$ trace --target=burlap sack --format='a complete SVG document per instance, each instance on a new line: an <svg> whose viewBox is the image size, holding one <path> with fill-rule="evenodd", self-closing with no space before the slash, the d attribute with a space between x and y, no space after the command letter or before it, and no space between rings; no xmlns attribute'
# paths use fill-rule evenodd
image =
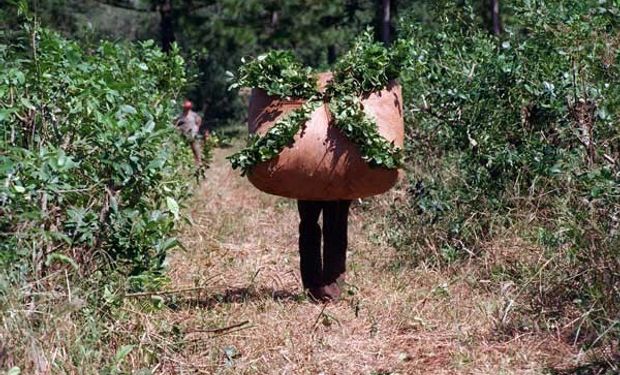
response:
<svg viewBox="0 0 620 375"><path fill-rule="evenodd" d="M371 167L362 159L357 146L346 138L333 123L326 103L312 114L303 131L296 135L292 147L286 148L274 159L257 165L248 173L248 178L253 185L266 193L303 200L336 200L362 198L386 192L398 181L399 170ZM389 141L393 141L397 147L402 147L404 132L401 89L395 82L391 82L386 89L362 98L365 113L377 122L379 133ZM248 122L249 132L263 134L281 118L300 106L303 102L286 101L267 95L265 91L260 89L253 89L250 100ZM332 76L328 73L323 73L318 80L321 89Z"/></svg>

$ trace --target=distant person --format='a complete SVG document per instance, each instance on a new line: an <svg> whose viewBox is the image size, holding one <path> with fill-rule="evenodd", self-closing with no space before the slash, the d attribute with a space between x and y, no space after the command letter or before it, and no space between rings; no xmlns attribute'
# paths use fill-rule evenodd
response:
<svg viewBox="0 0 620 375"><path fill-rule="evenodd" d="M197 113L192 110L193 104L190 100L185 100L183 104L183 112L177 119L175 123L178 130L184 135L191 147L196 166L202 166L202 136L201 132L202 118Z"/></svg>

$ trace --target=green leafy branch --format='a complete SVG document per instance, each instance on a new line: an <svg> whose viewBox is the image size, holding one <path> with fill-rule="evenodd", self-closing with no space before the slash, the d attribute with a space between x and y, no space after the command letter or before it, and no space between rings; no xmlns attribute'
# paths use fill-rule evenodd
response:
<svg viewBox="0 0 620 375"><path fill-rule="evenodd" d="M363 159L371 166L391 169L398 168L402 162L402 153L400 149L383 138L378 131L376 122L365 114L359 97L374 92L382 90L394 79L398 77L409 46L401 43L390 49L374 41L371 30L367 30L356 41L353 47L333 68L333 78L328 84L324 92L318 92L315 76L310 68L305 68L297 61L292 53L285 51L272 51L246 63L240 68L238 77L231 88L246 86L264 89L268 94L284 98L302 98L308 100L305 104L280 121L263 136L251 136L248 147L229 157L234 169L240 168L243 175L247 174L254 165L271 159L277 156L283 148L292 144L295 135L310 116L313 110L323 103L329 103L329 109L334 115L334 123L343 132L347 138L358 146Z"/></svg>
<svg viewBox="0 0 620 375"><path fill-rule="evenodd" d="M402 163L402 150L396 147L393 142L389 142L378 133L376 122L367 116L363 109L362 104L359 98L355 96L346 96L330 102L329 106L330 110L334 116L334 123L343 133L346 137L358 146L363 159L372 167L382 167L390 169L398 168Z"/></svg>
<svg viewBox="0 0 620 375"><path fill-rule="evenodd" d="M284 51L276 50L259 56L246 62L246 58L242 59L243 65L239 68L238 77L230 87L232 89L243 87L248 87L261 88L271 95L283 98L300 98L307 99L316 94L317 90L316 85L316 78L311 68L302 66L290 51Z"/></svg>
<svg viewBox="0 0 620 375"><path fill-rule="evenodd" d="M361 95L384 89L390 81L395 79L399 76L401 68L401 44L399 43L393 48L387 48L381 43L373 41L372 31L368 30L357 38L353 46L335 65L333 71L334 75L326 91L326 95L330 97L338 97L342 95Z"/></svg>
<svg viewBox="0 0 620 375"><path fill-rule="evenodd" d="M280 120L272 127L262 137L255 135L251 138L248 147L228 157L234 169L241 168L242 175L246 175L254 165L270 160L278 155L286 147L290 146L294 142L294 137L308 120L313 112L314 112L322 102L314 100L308 100L307 102Z"/></svg>

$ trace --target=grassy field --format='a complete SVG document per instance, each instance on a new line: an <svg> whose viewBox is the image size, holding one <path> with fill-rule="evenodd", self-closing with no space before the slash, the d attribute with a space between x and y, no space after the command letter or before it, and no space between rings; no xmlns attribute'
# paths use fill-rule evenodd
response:
<svg viewBox="0 0 620 375"><path fill-rule="evenodd" d="M179 251L171 258L170 271L174 289L204 286L202 291L178 294L173 305L155 313L138 313L126 328L143 345L165 348L160 353L158 373L201 373L250 374L279 373L302 374L467 374L541 374L548 368L569 367L578 360L578 352L559 338L549 334L527 333L499 335L497 327L510 318L507 295L511 292L509 284L500 290L482 290L469 266L442 272L425 268L410 269L400 254L380 241L377 227L382 217L381 209L400 196L398 190L369 202L357 203L352 210L347 294L343 301L327 305L317 305L307 300L300 289L297 248L297 215L294 201L263 194L232 172L224 159L229 150L216 150L213 164L188 213L196 225L187 228L184 236L187 252ZM496 262L529 251L507 241L489 248L489 262ZM177 330L180 341L172 346L165 332ZM142 327L139 333L131 330L135 326Z"/></svg>
<svg viewBox="0 0 620 375"><path fill-rule="evenodd" d="M169 262L168 293L126 295L105 326L89 320L80 309L80 290L63 289L48 298L55 303L37 304L37 311L28 311L27 305L4 305L2 342L21 346L19 358L6 345L2 351L4 364L19 364L23 373L118 374L130 373L151 374L541 374L571 368L589 359L558 333L506 329L515 325L510 295L517 293L509 284L496 288L485 277L484 269L516 259L537 261L537 250L510 240L488 245L484 260L441 270L409 265L405 254L385 245L380 231L389 206L402 195L398 188L383 196L354 204L351 219L347 293L342 301L325 305L310 302L300 288L297 248L297 213L294 201L262 194L231 169L224 157L231 153L231 148L215 150L213 162L186 213L194 225L187 225L182 237L186 250L174 251Z"/></svg>

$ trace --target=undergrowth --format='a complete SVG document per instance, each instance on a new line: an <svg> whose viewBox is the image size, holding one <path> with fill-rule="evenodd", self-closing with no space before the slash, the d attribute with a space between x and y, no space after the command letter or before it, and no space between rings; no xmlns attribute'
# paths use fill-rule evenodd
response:
<svg viewBox="0 0 620 375"><path fill-rule="evenodd" d="M416 64L402 75L407 121L409 176L406 201L395 205L386 232L393 245L407 252L415 263L457 266L463 259L485 260L489 252L502 250L487 245L508 238L537 249L534 261L519 260L514 263L497 263L488 267L480 260L480 279L494 281L485 287L494 288L509 284L515 286L503 311L506 318L498 322L498 333L514 334L531 328L558 331L567 341L589 347L617 347L620 336L620 85L620 45L618 5L604 1L567 2L522 0L505 5L507 13L520 16L510 18L501 37L494 37L481 27L473 9L467 5L435 4L433 26L423 27L403 20L401 30L414 43L410 53Z"/></svg>
<svg viewBox="0 0 620 375"><path fill-rule="evenodd" d="M165 55L151 40L135 44L105 42L83 46L39 26L35 17L28 14L27 2L19 2L19 12L25 23L21 30L0 30L0 202L0 368L10 369L8 373L85 373L89 367L93 373L121 373L120 364L133 347L118 345L127 339L114 330L114 321L121 312L118 307L126 291L157 289L166 284L165 262L168 251L180 245L174 235L182 219L180 212L194 175L188 149L172 125L176 98L185 83L185 63L176 49Z"/></svg>

